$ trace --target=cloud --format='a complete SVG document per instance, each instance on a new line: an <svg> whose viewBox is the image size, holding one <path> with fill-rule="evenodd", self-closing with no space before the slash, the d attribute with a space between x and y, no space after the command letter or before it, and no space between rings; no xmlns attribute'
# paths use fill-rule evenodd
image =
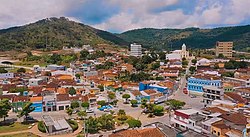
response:
<svg viewBox="0 0 250 137"><path fill-rule="evenodd" d="M4 28L19 25L28 24L26 23L34 22L41 19L51 17L56 17L65 16L67 12L71 9L75 7L79 4L83 4L85 2L82 0L1 0L0 5L0 28Z"/></svg>
<svg viewBox="0 0 250 137"><path fill-rule="evenodd" d="M128 30L147 27L162 28L175 28L198 27L212 27L232 25L243 24L249 24L250 18L250 11L248 7L250 4L250 0L187 0L114 0L1 0L0 5L0 28L3 28L30 23L44 18L53 17L58 17L63 16L68 17L72 20L93 26L97 28L114 32L120 32Z"/></svg>

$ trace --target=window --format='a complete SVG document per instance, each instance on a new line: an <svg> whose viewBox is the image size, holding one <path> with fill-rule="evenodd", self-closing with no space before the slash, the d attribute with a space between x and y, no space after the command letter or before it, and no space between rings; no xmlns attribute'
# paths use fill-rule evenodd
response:
<svg viewBox="0 0 250 137"><path fill-rule="evenodd" d="M64 110L64 106L59 106L59 110Z"/></svg>
<svg viewBox="0 0 250 137"><path fill-rule="evenodd" d="M218 136L220 136L220 132L218 132Z"/></svg>

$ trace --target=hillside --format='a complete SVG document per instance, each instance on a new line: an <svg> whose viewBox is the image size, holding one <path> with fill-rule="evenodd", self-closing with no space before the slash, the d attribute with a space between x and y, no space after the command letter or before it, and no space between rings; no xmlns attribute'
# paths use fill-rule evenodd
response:
<svg viewBox="0 0 250 137"><path fill-rule="evenodd" d="M46 42L47 44L47 48L54 49L60 49L64 46L81 46L85 44L89 44L93 45L100 44L107 44L128 45L125 41L111 33L93 28L89 26L79 23L74 22L67 19L67 18L62 17L60 18L53 18L45 19L23 26L0 30L0 51L13 50L11 49L17 50L28 49L26 48L33 49L42 49L46 48Z"/></svg>
<svg viewBox="0 0 250 137"><path fill-rule="evenodd" d="M236 50L247 51L245 50L250 51L250 25L246 25L248 26L226 27L211 29L188 28L186 29L157 29L149 28L133 30L125 32L121 34L118 34L119 37L131 43L134 42L141 44L146 48L165 49L172 49L170 48L176 49L181 47L182 43L186 43L189 49L190 48L213 48L215 45L216 41L233 41L234 43L234 47Z"/></svg>

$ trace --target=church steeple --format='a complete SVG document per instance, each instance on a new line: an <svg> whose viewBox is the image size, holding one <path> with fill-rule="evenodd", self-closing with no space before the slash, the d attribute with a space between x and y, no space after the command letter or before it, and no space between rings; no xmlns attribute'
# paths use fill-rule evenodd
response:
<svg viewBox="0 0 250 137"><path fill-rule="evenodd" d="M186 46L184 42L182 46L182 51L186 51Z"/></svg>

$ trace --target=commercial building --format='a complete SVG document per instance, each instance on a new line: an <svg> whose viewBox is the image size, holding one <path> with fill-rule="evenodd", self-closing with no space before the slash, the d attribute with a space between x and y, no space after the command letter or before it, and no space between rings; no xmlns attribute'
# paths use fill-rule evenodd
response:
<svg viewBox="0 0 250 137"><path fill-rule="evenodd" d="M205 115L202 115L199 111L192 109L185 109L181 110L176 110L173 117L171 117L171 121L174 126L175 127L183 130L187 130L190 129L195 131L199 133L203 132L202 131L202 121L206 119Z"/></svg>
<svg viewBox="0 0 250 137"><path fill-rule="evenodd" d="M216 45L216 49L215 53L216 51L216 56L220 56L218 55L221 54L225 56L223 57L232 58L233 43L234 42L217 42Z"/></svg>
<svg viewBox="0 0 250 137"><path fill-rule="evenodd" d="M130 55L133 56L140 57L142 54L142 46L134 43L135 44L131 44L130 47Z"/></svg>
<svg viewBox="0 0 250 137"><path fill-rule="evenodd" d="M213 100L223 100L224 92L223 88L214 86L203 86L203 94L204 92L203 96L203 100L205 104L211 104Z"/></svg>

